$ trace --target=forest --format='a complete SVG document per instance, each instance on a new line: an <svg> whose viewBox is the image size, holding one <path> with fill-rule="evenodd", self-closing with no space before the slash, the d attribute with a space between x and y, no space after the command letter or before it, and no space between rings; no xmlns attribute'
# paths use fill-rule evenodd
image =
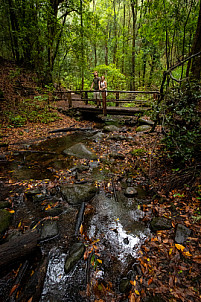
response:
<svg viewBox="0 0 201 302"><path fill-rule="evenodd" d="M0 4L0 177L0 302L165 302L201 302L201 230L201 162L201 0L70 0L2 0ZM96 106L91 88L95 70L107 81L107 93L101 95L101 106Z"/></svg>
<svg viewBox="0 0 201 302"><path fill-rule="evenodd" d="M40 80L46 84L53 82L61 83L66 87L72 89L88 89L91 82L92 72L96 69L101 73L105 74L110 89L122 89L139 90L145 87L158 88L162 80L163 72L174 66L191 55L200 52L200 21L198 22L200 3L196 0L179 1L175 0L169 1L143 1L132 0L128 1L64 1L60 0L40 1L27 0L29 1L6 0L1 3L0 17L2 26L0 41L1 45L0 55L5 58L13 59L18 64L22 64L36 70ZM172 76L178 80L182 80L188 76L190 67L187 62L172 72ZM193 60L200 63L200 57ZM195 64L198 69L200 64Z"/></svg>

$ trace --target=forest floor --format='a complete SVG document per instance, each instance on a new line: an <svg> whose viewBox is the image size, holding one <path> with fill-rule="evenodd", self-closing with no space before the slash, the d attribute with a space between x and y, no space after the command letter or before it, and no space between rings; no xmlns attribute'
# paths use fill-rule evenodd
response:
<svg viewBox="0 0 201 302"><path fill-rule="evenodd" d="M142 181L146 178L149 184L149 190L153 197L149 203L141 206L145 214L143 221L150 222L152 216L167 219L171 225L168 229L159 229L154 231L152 237L147 239L141 248L138 259L139 269L135 279L131 281L132 287L129 296L129 301L133 302L146 301L146 297L150 296L156 296L159 300L148 300L151 301L188 301L196 302L201 301L201 209L200 201L201 199L201 191L200 178L194 175L193 169L177 169L167 155L161 142L162 135L159 126L153 134L147 134L137 135L135 127L130 127L127 131L130 136L135 137L135 144L131 147L125 143L120 145L120 152L126 156L121 161L118 173L128 172L128 156L130 149L137 150L135 154L135 167L138 171L135 176L138 181ZM1 156L8 158L13 151L19 150L23 150L25 145L39 142L62 134L49 133L50 131L62 128L72 127L81 128L90 127L95 128L95 123L87 121L80 121L58 112L59 119L45 124L38 122L27 122L20 127L10 127L3 115L0 117L2 118L0 131L0 146ZM5 62L0 70L0 88L4 93L4 100L1 100L1 111L6 112L8 108L17 107L17 104L24 98L23 93L30 98L29 91L26 93L26 88L16 89L17 84L31 87L36 95L37 93L34 87L35 83L32 79L33 75L27 72L17 76L17 69L9 62ZM190 232L182 243L175 242L175 236L179 224ZM15 183L9 179L2 178L1 183L1 190L5 184L11 183L15 187ZM12 201L9 191L3 193L4 200ZM63 176L63 171L57 171L57 178L61 180ZM7 210L12 211L12 205ZM95 142L92 148L96 149ZM105 301L101 299L99 301Z"/></svg>

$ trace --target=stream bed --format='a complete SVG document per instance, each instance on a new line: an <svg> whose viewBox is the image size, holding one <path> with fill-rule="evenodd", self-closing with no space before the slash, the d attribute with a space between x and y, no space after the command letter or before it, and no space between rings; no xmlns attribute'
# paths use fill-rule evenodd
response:
<svg viewBox="0 0 201 302"><path fill-rule="evenodd" d="M101 299L105 301L128 301L128 295L131 288L130 280L134 280L136 272L136 259L140 247L150 234L150 228L142 221L144 216L141 206L148 197L144 188L131 180L124 178L116 177L113 171L102 169L99 155L94 157L88 157L90 151L90 143L94 142L102 148L102 139L108 135L99 130L79 132L51 139L31 147L32 153L29 146L22 152L17 152L12 155L12 159L2 164L1 178L8 174L11 179L20 182L40 180L39 188L32 185L28 191L20 193L14 201L16 205L15 221L28 225L34 226L42 220L52 217L57 217L51 224L53 234L48 230L40 244L42 255L46 255L48 262L40 302L81 301L97 301ZM84 245L84 250L80 258L74 264L68 273L64 269L66 260L73 245L78 243ZM70 153L67 150L76 144L86 144L87 159ZM111 150L116 150L119 143L113 140ZM59 170L62 177L62 185L56 175ZM44 223L42 227L42 234L44 234ZM89 189L87 185L95 187ZM119 163L123 159L117 159ZM47 182L51 182L48 188Z"/></svg>

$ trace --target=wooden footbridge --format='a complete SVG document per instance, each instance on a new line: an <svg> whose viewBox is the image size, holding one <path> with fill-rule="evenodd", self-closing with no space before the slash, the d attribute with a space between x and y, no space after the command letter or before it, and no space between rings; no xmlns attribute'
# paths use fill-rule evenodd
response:
<svg viewBox="0 0 201 302"><path fill-rule="evenodd" d="M159 91L126 91L108 90L106 94L105 90L100 92L100 98L101 106L98 108L96 103L94 99L88 96L93 97L93 91L89 90L63 91L54 91L55 100L60 101L65 101L66 106L64 107L71 108L77 108L80 112L88 114L92 114L96 115L99 114L108 115L106 114L115 115L129 115L131 116L137 113L142 113L146 111L151 109L151 103L159 97Z"/></svg>

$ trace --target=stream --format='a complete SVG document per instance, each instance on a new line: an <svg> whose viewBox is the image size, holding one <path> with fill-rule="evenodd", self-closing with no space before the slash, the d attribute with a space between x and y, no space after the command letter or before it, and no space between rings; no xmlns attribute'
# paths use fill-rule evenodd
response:
<svg viewBox="0 0 201 302"><path fill-rule="evenodd" d="M89 151L91 142L95 142L97 148L102 146L104 137L109 136L100 129L82 132L76 132L46 140L47 141L31 146L25 146L25 151L13 153L12 160L1 164L1 179L7 174L14 181L28 182L40 181L40 187L32 185L28 192L18 194L16 201L16 209L15 220L24 224L34 226L46 217L56 217L55 221L50 220L51 228L47 230L42 226L43 239L40 244L41 254L48 258L47 269L44 281L40 302L81 301L128 301L128 295L131 288L130 281L135 279L136 269L136 259L141 245L150 234L150 228L142 221L144 216L141 206L148 197L144 187L135 183L132 179L116 177L113 171L101 168L99 156L93 159L80 156L66 155L64 151L77 144L85 144ZM68 273L64 268L66 261L72 253L70 252L73 245L75 255L82 244L85 250L81 253L80 258L76 260ZM96 189L88 198L83 196L88 190L88 184ZM58 177L54 177L59 170L62 176L62 185L60 185ZM112 142L112 149L116 149L119 143L118 139ZM51 182L52 186L48 187L47 182ZM82 193L83 187L86 192Z"/></svg>

